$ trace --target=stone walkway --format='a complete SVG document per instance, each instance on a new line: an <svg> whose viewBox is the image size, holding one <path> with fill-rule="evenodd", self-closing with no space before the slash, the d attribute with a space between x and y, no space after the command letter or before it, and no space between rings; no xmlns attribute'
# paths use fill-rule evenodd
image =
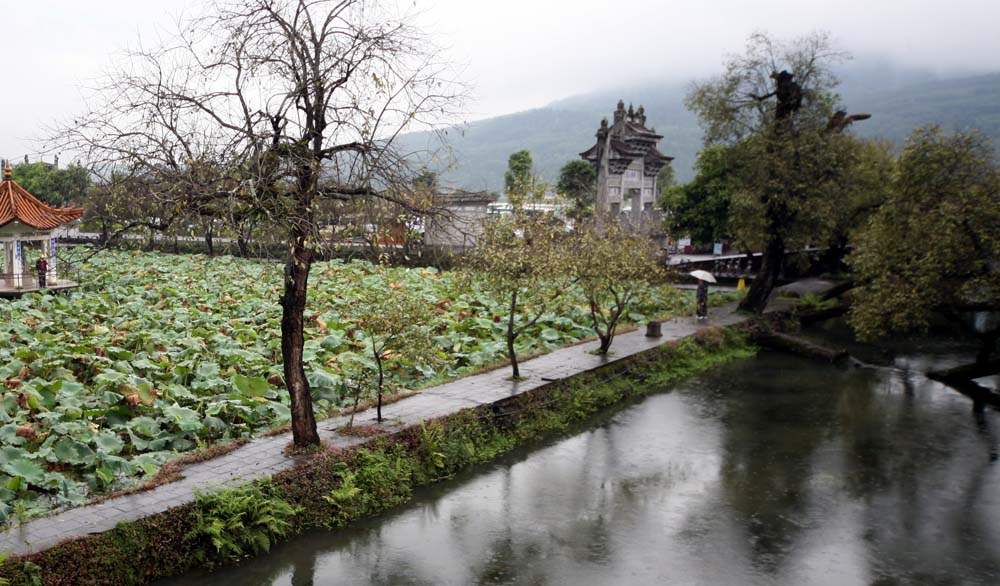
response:
<svg viewBox="0 0 1000 586"><path fill-rule="evenodd" d="M256 439L226 455L210 460L186 466L181 480L146 491L109 500L102 503L72 509L11 528L0 535L0 552L23 554L44 550L66 539L107 531L120 522L131 521L193 501L196 491L240 484L271 475L295 466L296 458L283 455L283 449L291 443L291 432L280 435ZM554 381L592 370L653 348L667 342L684 338L709 325L733 325L747 318L734 313L735 305L712 309L708 322L699 323L692 317L679 318L664 322L661 338L646 338L643 329L616 336L610 357L600 357L589 353L598 346L593 342L560 349L522 363L520 368L525 380L514 382L509 380L510 368L506 367L423 390L419 394L383 407L384 424L389 432L468 408L487 404L534 389ZM340 435L335 430L346 423L347 417L319 421L321 439L330 446L348 447L364 443L372 438ZM356 414L355 423L374 420L375 414L373 409Z"/></svg>

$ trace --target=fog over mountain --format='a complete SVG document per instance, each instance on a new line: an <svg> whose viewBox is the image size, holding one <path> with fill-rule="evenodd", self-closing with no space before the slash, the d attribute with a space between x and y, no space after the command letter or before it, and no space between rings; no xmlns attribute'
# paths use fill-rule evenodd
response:
<svg viewBox="0 0 1000 586"><path fill-rule="evenodd" d="M644 106L651 126L664 136L660 146L662 152L675 157L674 166L677 179L682 182L691 179L693 162L702 145L702 133L695 116L684 107L683 101L690 83L664 82L601 90L565 98L536 109L477 121L447 130L445 138L451 153L429 165L441 171L444 184L467 189L501 191L508 155L523 148L531 151L537 172L548 182L555 182L560 167L591 146L601 118L611 116L618 100ZM936 122L949 129L978 128L1000 145L1000 74L969 75L956 72L946 75L925 70L898 67L884 61L859 59L849 63L838 71L843 84L838 88L843 103L851 112L871 112L872 118L853 129L863 136L887 138L901 145L913 128ZM433 147L438 139L425 132L405 136L405 146L416 149Z"/></svg>

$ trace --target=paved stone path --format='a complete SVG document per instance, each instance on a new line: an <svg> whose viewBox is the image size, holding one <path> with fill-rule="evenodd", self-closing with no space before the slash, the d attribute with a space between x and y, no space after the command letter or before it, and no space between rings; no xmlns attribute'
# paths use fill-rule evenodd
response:
<svg viewBox="0 0 1000 586"><path fill-rule="evenodd" d="M292 441L290 433L256 439L226 455L184 467L182 480L160 486L151 490L65 511L12 528L0 534L0 551L21 554L41 551L69 538L107 531L120 522L131 521L193 501L195 490L205 491L216 487L236 485L271 475L294 466L297 458L284 455L283 450ZM610 357L600 357L589 353L598 346L593 342L560 349L522 363L519 368L526 380L515 382L509 380L510 368L506 367L423 390L414 396L383 407L384 426L390 432L431 419L526 392L557 380L592 370L653 348L667 342L684 338L709 325L733 325L747 318L734 313L735 304L711 310L709 321L699 323L692 317L677 318L663 323L661 338L647 338L643 329L616 336ZM364 443L372 438L340 435L335 430L347 422L346 416L319 421L320 436L330 446L348 447ZM356 415L355 423L375 420L374 408Z"/></svg>

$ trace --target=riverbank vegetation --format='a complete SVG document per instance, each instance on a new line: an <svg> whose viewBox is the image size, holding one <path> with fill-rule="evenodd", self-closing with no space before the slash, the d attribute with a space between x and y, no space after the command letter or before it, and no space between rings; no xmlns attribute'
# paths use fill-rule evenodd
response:
<svg viewBox="0 0 1000 586"><path fill-rule="evenodd" d="M119 526L105 533L72 540L40 553L6 560L0 570L13 584L61 584L120 585L145 584L158 578L179 575L196 567L221 565L267 549L275 539L314 528L340 527L407 502L417 487L441 480L516 448L572 431L595 414L642 395L663 390L684 378L718 364L754 354L744 334L736 328L705 328L693 337L664 345L631 358L497 403L472 409L403 430L393 436L376 438L363 446L348 450L325 449L303 464L267 480L217 493L200 495L195 502ZM275 522L264 527L258 521L267 518ZM248 522L254 526L251 532L244 531Z"/></svg>
<svg viewBox="0 0 1000 586"><path fill-rule="evenodd" d="M73 506L155 475L161 466L178 453L257 434L290 421L288 393L283 392L279 329L280 309L273 301L281 287L280 266L229 257L211 258L107 251L90 259L80 270L85 285L70 295L28 295L16 301L0 301L0 436L4 457L0 470L0 521L22 520L57 507ZM417 389L491 366L507 358L507 305L486 294L476 277L429 269L379 268L366 262L319 262L313 280L304 348L307 376L321 416L351 403L362 386L362 399L375 398L377 370L373 370L372 321L365 322L363 301L406 293L429 321L412 327L427 328L431 346L415 353L404 348L381 353L384 388ZM519 356L544 352L593 336L591 306L581 289L568 286L560 312L542 313L518 339L514 349ZM654 317L691 314L692 296L662 283L636 290L622 321L633 324ZM530 321L526 312L515 319Z"/></svg>

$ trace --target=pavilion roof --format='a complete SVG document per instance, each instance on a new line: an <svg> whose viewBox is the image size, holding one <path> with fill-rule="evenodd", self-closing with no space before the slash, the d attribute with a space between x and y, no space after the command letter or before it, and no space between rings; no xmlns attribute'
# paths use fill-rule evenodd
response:
<svg viewBox="0 0 1000 586"><path fill-rule="evenodd" d="M42 230L49 230L74 221L80 218L85 210L81 208L70 207L64 208L52 207L37 199L12 179L12 171L8 161L3 171L3 180L0 184L0 228L14 221L18 221L34 228Z"/></svg>

